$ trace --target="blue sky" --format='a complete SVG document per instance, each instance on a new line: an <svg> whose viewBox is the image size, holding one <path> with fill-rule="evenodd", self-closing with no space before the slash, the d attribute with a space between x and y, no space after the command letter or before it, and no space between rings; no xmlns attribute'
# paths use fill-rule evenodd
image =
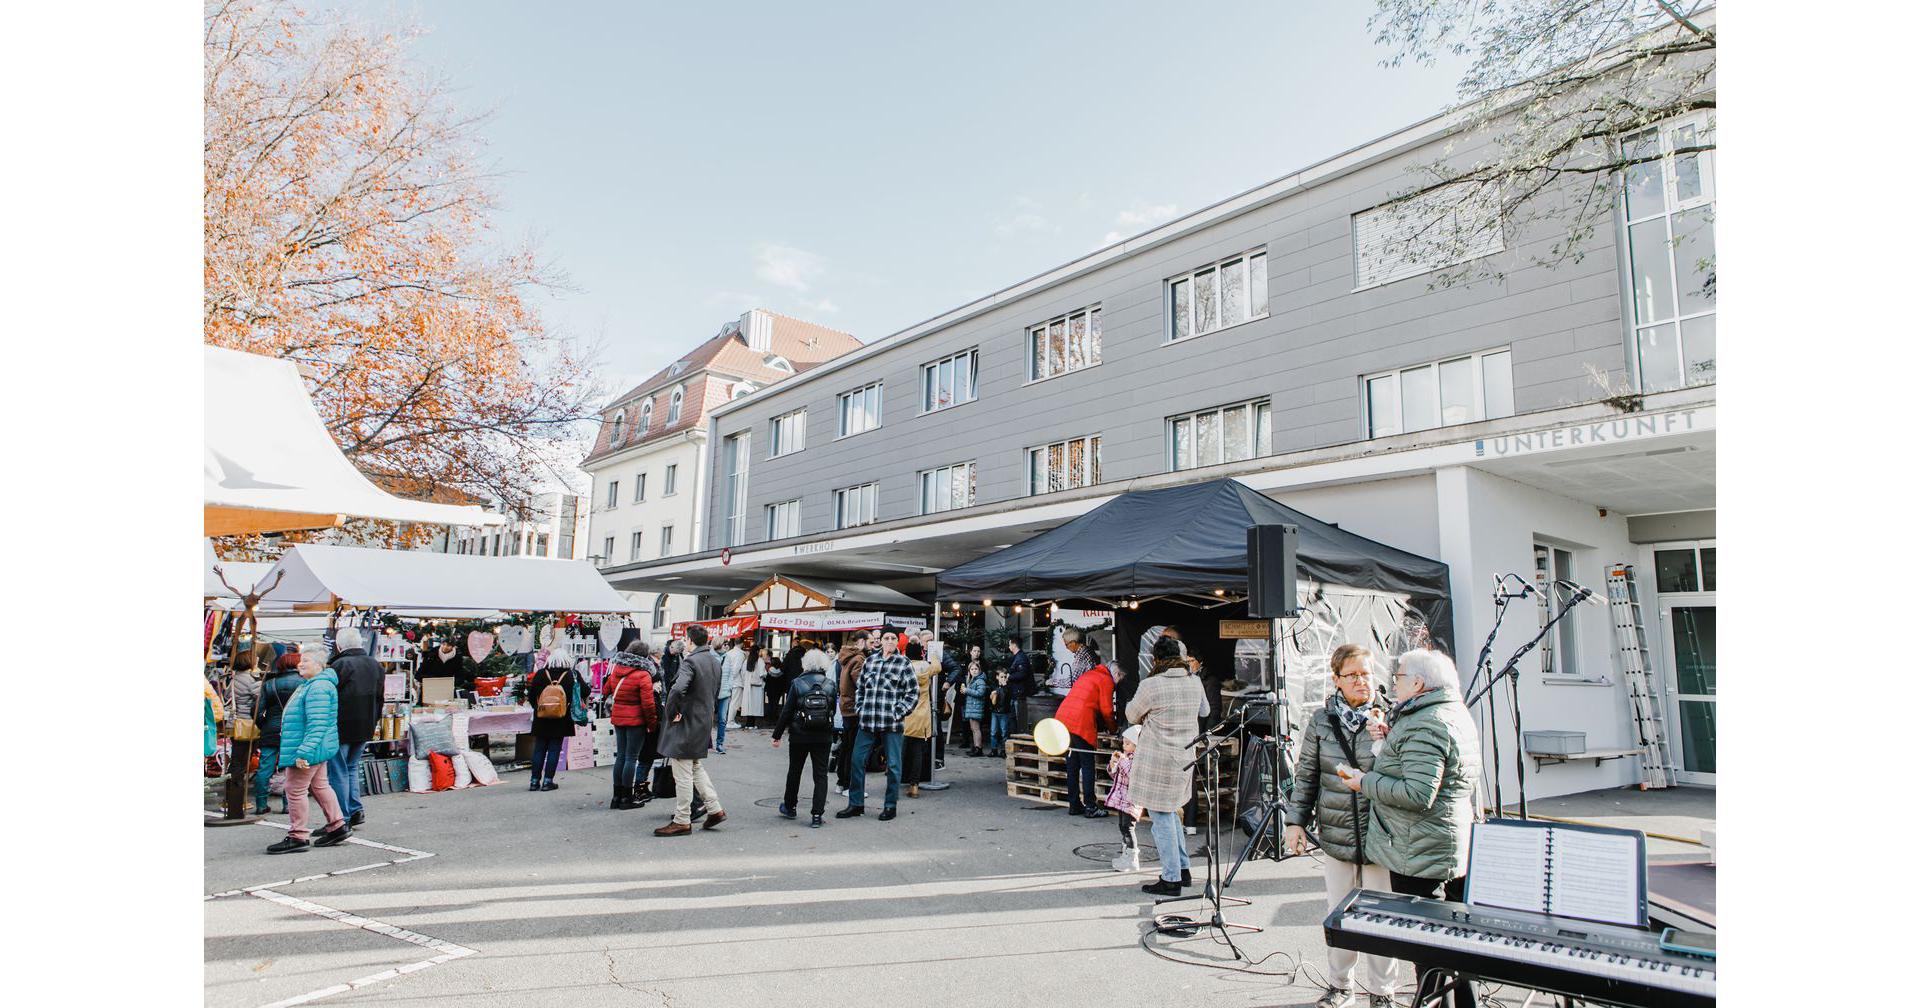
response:
<svg viewBox="0 0 1920 1008"><path fill-rule="evenodd" d="M504 172L496 221L502 242L533 237L576 289L538 302L548 324L602 343L605 384L620 392L756 305L845 330L869 342L1101 246L1431 115L1448 104L1459 66L1384 68L1365 21L1373 6L1360 0L1306 2L865 4L732 2L723 4L477 2L473 0L336 0L331 9L376 27L414 26L425 32L410 51L423 70L444 79L464 109L494 111L484 130L487 156Z"/></svg>

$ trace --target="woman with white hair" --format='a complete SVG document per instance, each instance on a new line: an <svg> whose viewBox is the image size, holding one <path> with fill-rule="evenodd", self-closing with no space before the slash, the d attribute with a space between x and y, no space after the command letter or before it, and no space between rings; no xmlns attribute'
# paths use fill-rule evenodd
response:
<svg viewBox="0 0 1920 1008"><path fill-rule="evenodd" d="M1392 682L1393 722L1367 773L1343 764L1335 769L1349 789L1368 798L1369 814L1365 858L1387 868L1394 893L1462 901L1471 825L1476 818L1475 784L1481 769L1476 729L1462 699L1459 675L1452 661L1439 651L1417 650L1400 655ZM1423 1003L1438 986L1438 971L1416 961L1420 991L1414 1003ZM1469 984L1454 988L1453 1008L1469 1008L1476 1003Z"/></svg>
<svg viewBox="0 0 1920 1008"><path fill-rule="evenodd" d="M548 655L543 668L526 679L525 697L535 705L532 729L534 744L529 790L551 791L557 789L555 778L562 749L576 728L572 715L576 693L586 687L574 670L575 660L566 648L555 648Z"/></svg>

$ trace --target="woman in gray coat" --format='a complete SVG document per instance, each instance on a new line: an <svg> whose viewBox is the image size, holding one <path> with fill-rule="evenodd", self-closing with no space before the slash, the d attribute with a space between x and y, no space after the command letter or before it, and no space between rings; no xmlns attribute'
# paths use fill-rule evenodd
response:
<svg viewBox="0 0 1920 1008"><path fill-rule="evenodd" d="M1309 828L1315 829L1324 858L1322 865L1330 911L1355 888L1391 892L1389 870L1364 856L1369 799L1349 789L1335 770L1341 763L1365 771L1372 769L1374 757L1370 723L1384 724L1384 712L1377 698L1369 662L1371 651L1357 644L1344 644L1335 649L1329 662L1333 686L1323 707L1315 712L1303 730L1290 793L1285 802L1285 845L1292 854L1306 854ZM1330 989L1316 1004L1316 1008L1344 1008L1354 1002L1355 967L1361 958L1366 962L1364 989L1370 1008L1390 1007L1396 984L1396 960L1329 947Z"/></svg>

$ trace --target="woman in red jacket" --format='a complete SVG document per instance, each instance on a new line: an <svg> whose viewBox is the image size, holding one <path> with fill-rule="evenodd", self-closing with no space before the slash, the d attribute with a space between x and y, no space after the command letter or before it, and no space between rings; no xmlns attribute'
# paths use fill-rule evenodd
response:
<svg viewBox="0 0 1920 1008"><path fill-rule="evenodd" d="M609 807L613 809L641 808L651 797L646 769L638 766L640 755L647 747L646 740L658 727L658 710L653 681L657 669L646 641L634 643L632 651L622 651L614 657L604 687L604 693L610 700L616 745L614 768L614 796Z"/></svg>
<svg viewBox="0 0 1920 1008"><path fill-rule="evenodd" d="M1110 731L1115 726L1114 697L1114 681L1109 667L1105 665L1092 641L1088 639L1082 643L1094 664L1090 670L1075 680L1065 699L1060 703L1055 716L1068 730L1071 736L1071 746L1066 757L1070 801L1068 813L1089 818L1104 818L1110 813L1096 798L1094 761L1098 735L1102 731Z"/></svg>

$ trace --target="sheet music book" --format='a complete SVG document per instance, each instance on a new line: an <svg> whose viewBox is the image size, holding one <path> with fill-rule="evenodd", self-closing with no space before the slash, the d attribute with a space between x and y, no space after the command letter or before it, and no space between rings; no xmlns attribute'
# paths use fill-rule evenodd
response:
<svg viewBox="0 0 1920 1008"><path fill-rule="evenodd" d="M1635 830L1524 820L1505 819L1473 824L1465 900L1469 905L1519 910L1634 927L1647 927L1645 835Z"/></svg>

